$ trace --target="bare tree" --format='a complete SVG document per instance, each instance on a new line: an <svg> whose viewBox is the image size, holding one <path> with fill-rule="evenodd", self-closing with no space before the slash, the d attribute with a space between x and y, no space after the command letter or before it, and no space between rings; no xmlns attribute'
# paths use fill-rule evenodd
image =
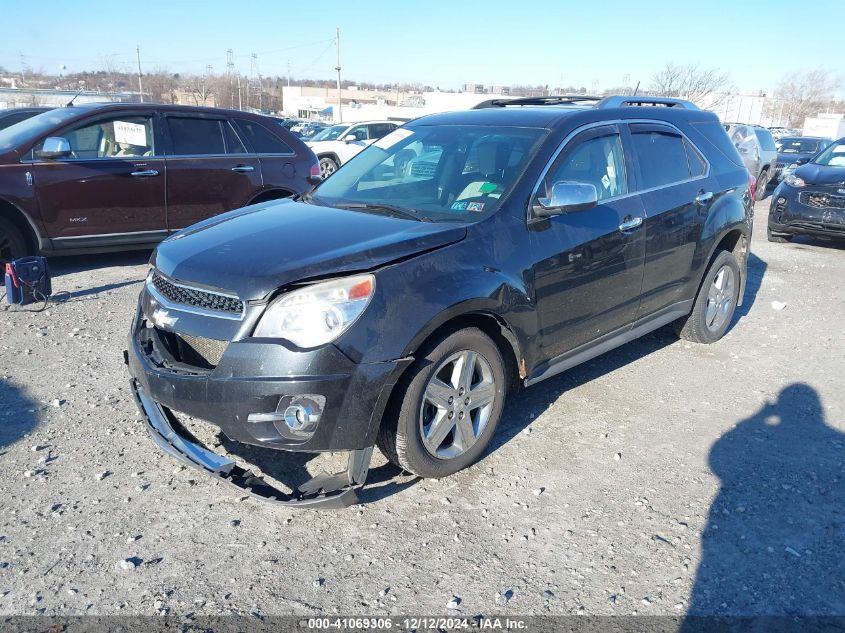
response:
<svg viewBox="0 0 845 633"><path fill-rule="evenodd" d="M828 110L835 102L834 92L843 87L843 77L834 75L825 69L818 68L813 70L802 70L784 76L773 93L774 98L767 103L766 114L781 121L785 121L789 127L802 127L806 118Z"/></svg>
<svg viewBox="0 0 845 633"><path fill-rule="evenodd" d="M143 79L144 91L149 97L151 101L161 103L174 103L177 101L176 96L176 91L179 87L179 77L170 73L166 68L158 68L152 72L144 74Z"/></svg>
<svg viewBox="0 0 845 633"><path fill-rule="evenodd" d="M697 64L679 65L669 62L664 67L652 76L649 90L653 95L686 99L711 109L715 108L722 104L727 97L729 79L729 75L717 69L703 68Z"/></svg>

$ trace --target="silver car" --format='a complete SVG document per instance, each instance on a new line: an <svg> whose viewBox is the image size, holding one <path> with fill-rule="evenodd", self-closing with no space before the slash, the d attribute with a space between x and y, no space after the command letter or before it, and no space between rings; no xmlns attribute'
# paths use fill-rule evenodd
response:
<svg viewBox="0 0 845 633"><path fill-rule="evenodd" d="M767 187L774 176L774 170L777 160L777 151L774 139L770 131L764 127L747 124L733 123L726 123L724 126L731 140L739 152L748 170L757 179L756 192L757 200L761 200L765 195Z"/></svg>

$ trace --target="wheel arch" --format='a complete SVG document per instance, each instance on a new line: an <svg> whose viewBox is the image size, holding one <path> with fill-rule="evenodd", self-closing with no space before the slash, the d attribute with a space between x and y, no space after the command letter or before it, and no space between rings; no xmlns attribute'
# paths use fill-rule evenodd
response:
<svg viewBox="0 0 845 633"><path fill-rule="evenodd" d="M282 199L290 197L294 195L294 192L283 188L273 188L275 189L265 190L257 194L248 202L246 206L252 205L272 200Z"/></svg>
<svg viewBox="0 0 845 633"><path fill-rule="evenodd" d="M21 232L26 240L29 247L32 252L36 252L42 249L42 242L41 234L33 220L17 206L7 200L0 198L0 217L4 217L13 223Z"/></svg>
<svg viewBox="0 0 845 633"><path fill-rule="evenodd" d="M746 283L748 259L750 253L749 244L749 237L738 227L734 227L727 230L720 235L718 240L715 240L705 264L697 288L697 292L703 282L705 275L711 264L721 251L727 251L732 253L736 259L740 269L740 287L737 305L742 306Z"/></svg>
<svg viewBox="0 0 845 633"><path fill-rule="evenodd" d="M341 162L338 156L335 152L331 151L321 152L317 156L318 161L323 158L327 158L332 159L340 168Z"/></svg>

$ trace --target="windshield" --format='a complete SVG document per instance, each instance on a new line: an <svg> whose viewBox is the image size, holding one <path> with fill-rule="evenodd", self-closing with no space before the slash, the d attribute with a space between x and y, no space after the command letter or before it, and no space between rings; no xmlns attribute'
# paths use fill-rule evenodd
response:
<svg viewBox="0 0 845 633"><path fill-rule="evenodd" d="M545 129L483 126L423 126L400 128L377 141L316 188L315 194L321 204L352 208L372 208L373 212L388 207L412 212L422 219L432 220L473 221L493 213L518 179L546 133Z"/></svg>
<svg viewBox="0 0 845 633"><path fill-rule="evenodd" d="M782 138L779 142L778 152L786 154L813 154L821 150L822 142L818 140L787 138Z"/></svg>
<svg viewBox="0 0 845 633"><path fill-rule="evenodd" d="M79 114L81 110L71 107L64 107L42 113L8 127L0 131L0 151L5 151L16 147L31 140L36 140L38 137Z"/></svg>
<svg viewBox="0 0 845 633"><path fill-rule="evenodd" d="M821 153L813 162L816 164L824 166L835 166L840 167L845 166L845 139L841 139L841 140L833 144Z"/></svg>
<svg viewBox="0 0 845 633"><path fill-rule="evenodd" d="M337 140L341 135L350 126L344 125L336 125L327 128L319 132L312 137L310 141L328 141Z"/></svg>

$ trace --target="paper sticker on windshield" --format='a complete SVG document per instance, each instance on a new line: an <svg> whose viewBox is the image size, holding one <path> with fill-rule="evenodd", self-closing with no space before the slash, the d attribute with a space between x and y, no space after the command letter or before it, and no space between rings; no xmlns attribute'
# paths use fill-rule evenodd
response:
<svg viewBox="0 0 845 633"><path fill-rule="evenodd" d="M472 212L482 212L484 208L484 203L480 202L471 202L467 204L467 211Z"/></svg>
<svg viewBox="0 0 845 633"><path fill-rule="evenodd" d="M146 133L146 125L120 121L114 121L114 134L116 143L140 146L147 146Z"/></svg>
<svg viewBox="0 0 845 633"><path fill-rule="evenodd" d="M602 185L603 183L604 188L609 188L610 184L610 177L609 179L606 173L601 179Z"/></svg>
<svg viewBox="0 0 845 633"><path fill-rule="evenodd" d="M386 150L402 140L412 135L413 131L406 129L398 128L375 142L373 145L382 149Z"/></svg>
<svg viewBox="0 0 845 633"><path fill-rule="evenodd" d="M468 203L466 202L458 201L460 202L455 202L451 205L450 209L452 210L459 211L463 211L467 210Z"/></svg>

